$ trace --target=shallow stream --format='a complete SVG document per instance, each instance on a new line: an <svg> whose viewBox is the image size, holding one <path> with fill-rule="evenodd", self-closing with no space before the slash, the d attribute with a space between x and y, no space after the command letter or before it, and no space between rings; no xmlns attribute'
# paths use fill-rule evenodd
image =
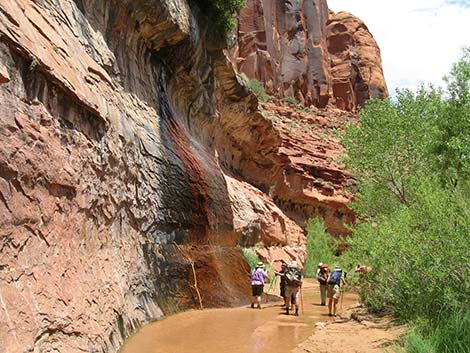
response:
<svg viewBox="0 0 470 353"><path fill-rule="evenodd" d="M163 320L147 325L129 339L119 353L223 353L284 353L289 352L313 333L316 322L324 322L333 320L328 314L328 308L320 305L319 289L317 284L312 281L307 281L302 288L302 295L304 299L303 312L300 308L300 316L287 316L281 308L281 301L271 301L264 303L262 309L252 309L248 306L236 308L208 309L201 311L190 311L168 317ZM357 300L357 295L353 293L344 293L342 307L346 308L354 304ZM338 312L342 306L338 303Z"/></svg>

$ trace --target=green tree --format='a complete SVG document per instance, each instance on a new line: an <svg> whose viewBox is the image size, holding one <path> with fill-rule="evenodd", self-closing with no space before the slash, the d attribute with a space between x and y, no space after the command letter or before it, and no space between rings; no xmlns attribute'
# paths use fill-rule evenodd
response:
<svg viewBox="0 0 470 353"><path fill-rule="evenodd" d="M396 102L389 99L383 100L370 100L360 114L360 126L354 125L349 126L342 140L348 152L345 162L355 171L358 179L358 191L356 209L360 215L377 216L386 214L401 204L410 205L414 198L414 187L416 176L427 173L431 164L435 163L430 153L437 148L436 144L441 138L441 133L436 125L436 120L444 108L441 93L433 89L426 89L422 86L416 95L407 90L398 92Z"/></svg>
<svg viewBox="0 0 470 353"><path fill-rule="evenodd" d="M207 20L209 24L208 30L211 36L216 39L222 39L235 27L236 23L233 15L238 12L241 8L245 6L245 0L191 0L190 3L197 5L203 15Z"/></svg>
<svg viewBox="0 0 470 353"><path fill-rule="evenodd" d="M444 78L448 85L447 93L450 98L446 101L445 113L439 122L439 126L443 133L443 137L438 147L437 152L440 156L440 167L446 180L451 183L454 187L460 184L468 184L470 177L470 139L469 135L470 127L470 46L463 50L462 58L453 65L449 75Z"/></svg>
<svg viewBox="0 0 470 353"><path fill-rule="evenodd" d="M361 221L352 229L351 250L345 253L350 262L364 262L374 269L363 278L361 297L372 310L392 312L402 319L422 323L423 327L437 328L453 312L470 307L470 265L468 261L470 225L469 163L470 155L470 126L469 122L470 106L470 56L467 48L461 59L453 67L448 77L446 91L422 87L415 93L406 90L398 92L396 101L388 100L371 100L360 113L360 124L350 126L341 138L348 152L345 162L357 177L357 196L353 205ZM466 310L462 315L468 317Z"/></svg>
<svg viewBox="0 0 470 353"><path fill-rule="evenodd" d="M307 227L307 258L305 264L305 275L308 277L315 277L318 264L320 262L326 263L333 266L337 259L335 254L338 244L326 231L323 221L318 218L309 220Z"/></svg>

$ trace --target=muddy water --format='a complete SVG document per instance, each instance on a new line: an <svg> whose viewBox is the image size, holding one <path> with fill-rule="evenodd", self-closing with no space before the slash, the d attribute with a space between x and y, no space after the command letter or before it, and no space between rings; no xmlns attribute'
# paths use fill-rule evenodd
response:
<svg viewBox="0 0 470 353"><path fill-rule="evenodd" d="M333 320L328 315L328 308L319 305L320 300L318 285L311 281L304 284L302 292L304 300L304 313L297 317L284 315L280 301L264 303L262 310L246 307L227 309L209 309L202 311L191 311L175 315L146 326L128 340L121 350L120 353L195 353L199 352L210 353L261 353L265 352L274 353L285 353L290 351L312 334L316 322ZM351 293L345 293L342 306L346 308L356 302L357 296Z"/></svg>

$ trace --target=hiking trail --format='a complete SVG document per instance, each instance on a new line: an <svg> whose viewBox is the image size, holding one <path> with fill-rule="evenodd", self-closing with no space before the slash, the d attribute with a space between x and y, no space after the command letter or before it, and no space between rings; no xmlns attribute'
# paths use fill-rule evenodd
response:
<svg viewBox="0 0 470 353"><path fill-rule="evenodd" d="M328 307L319 305L319 290L316 281L309 278L303 286L304 313L297 317L292 315L286 316L281 306L281 300L263 302L262 310L250 309L248 305L236 308L209 309L201 311L194 310L178 314L150 324L144 327L125 343L120 353L182 353L197 352L214 353L218 352L235 353L249 353L321 352L326 353L381 352L380 347L387 342L395 340L401 332L400 328L392 327L385 320L381 324L368 321L359 322L343 318L348 308L357 307L357 294L349 292L344 293L343 309L337 318L328 317ZM279 293L277 289L270 291L270 294Z"/></svg>

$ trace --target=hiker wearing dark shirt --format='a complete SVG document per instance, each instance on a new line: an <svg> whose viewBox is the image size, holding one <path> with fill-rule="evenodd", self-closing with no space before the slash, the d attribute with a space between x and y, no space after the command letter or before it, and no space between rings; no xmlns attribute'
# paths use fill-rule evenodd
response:
<svg viewBox="0 0 470 353"><path fill-rule="evenodd" d="M275 271L275 275L281 276L280 277L280 295L284 300L286 295L285 296L286 282L285 273L287 270L287 263L283 261L281 263L281 268L279 272Z"/></svg>
<svg viewBox="0 0 470 353"><path fill-rule="evenodd" d="M321 304L322 306L326 305L327 289L327 281L329 274L329 268L327 264L323 264L321 261L318 265L317 274L316 272L316 277L319 283L320 287Z"/></svg>
<svg viewBox="0 0 470 353"><path fill-rule="evenodd" d="M295 315L298 316L298 309L299 307L298 302L298 298L303 277L302 272L298 269L298 265L296 261L292 261L289 265L287 270L285 274L286 280L286 296L285 298L286 314L289 315L289 301L292 297L294 301L295 311Z"/></svg>
<svg viewBox="0 0 470 353"><path fill-rule="evenodd" d="M264 285L265 281L268 276L267 272L264 269L264 264L260 261L252 272L251 280L252 290L252 295L251 308L254 308L255 302L257 302L257 308L261 310L261 297L263 293Z"/></svg>
<svg viewBox="0 0 470 353"><path fill-rule="evenodd" d="M346 284L343 275L343 271L337 264L329 275L327 281L327 294L329 299L328 306L329 312L329 316L336 316L337 308L337 304L339 300L340 296L340 284ZM332 305L333 307L333 315L332 312Z"/></svg>

